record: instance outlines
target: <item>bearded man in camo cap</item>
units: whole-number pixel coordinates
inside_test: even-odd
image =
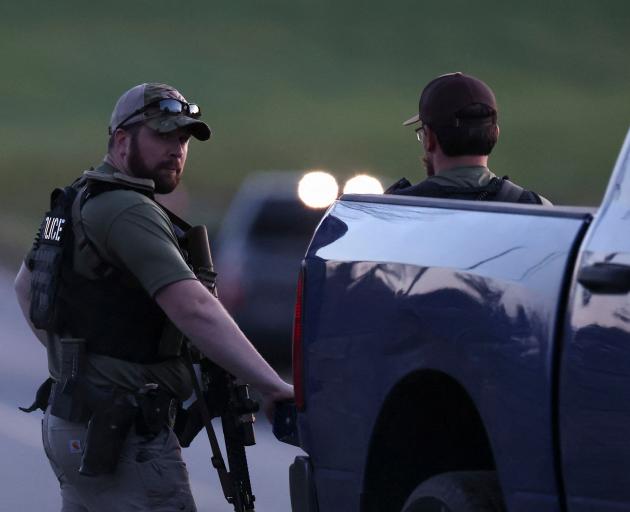
[[[182,333],[209,359],[259,390],[268,411],[276,401],[292,399],[293,391],[256,351],[217,300],[191,272],[185,249],[185,225],[155,201],[154,193],[167,194],[176,188],[182,177],[191,136],[203,142],[211,137],[211,129],[201,120],[201,109],[168,84],[146,83],[131,88],[120,97],[110,119],[108,152],[100,165],[83,173],[72,185],[52,192],[51,207],[17,276],[15,286],[21,308],[34,333],[47,350],[50,377],[38,391],[35,403],[27,410],[44,409],[43,434],[44,450],[60,483],[63,512],[107,512],[137,510],[196,511],[178,441],[172,430],[178,405],[192,395],[192,381],[180,353]]]

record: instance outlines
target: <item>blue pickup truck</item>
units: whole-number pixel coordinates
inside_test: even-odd
[[[293,343],[297,414],[281,416],[285,440],[301,446],[308,456],[298,457],[290,469],[293,512],[449,511],[570,512],[630,511],[630,133],[624,143],[601,208],[553,207],[393,196],[343,195],[328,211],[315,233],[301,267]]]

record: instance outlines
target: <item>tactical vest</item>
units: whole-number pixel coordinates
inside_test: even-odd
[[[141,286],[133,275],[110,264],[102,258],[84,232],[80,216],[81,209],[90,198],[116,190],[133,190],[153,199],[153,191],[139,180],[118,174],[113,177],[94,171],[89,171],[67,188],[57,189],[51,194],[51,210],[46,213],[30,254],[29,261],[32,273],[30,319],[36,327],[61,336],[86,339],[87,351],[137,363],[154,363],[178,356],[182,338],[163,311]],[[185,235],[190,226],[163,208],[173,223],[178,242],[185,258]],[[73,255],[75,245],[79,254],[87,259],[94,274],[93,278],[85,277],[74,270]]]
[[[467,200],[477,200],[511,202],[530,204],[543,204],[540,196],[534,192],[525,189],[509,181],[508,175],[501,178],[493,177],[487,185],[478,187],[466,187],[444,186],[431,181],[423,181],[413,186],[409,181],[403,178],[388,188],[385,193],[390,194],[442,198],[449,198]]]

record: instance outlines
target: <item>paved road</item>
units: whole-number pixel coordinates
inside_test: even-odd
[[[58,511],[60,507],[58,484],[49,467],[41,446],[40,413],[24,414],[17,410],[18,405],[30,404],[37,386],[47,375],[44,349],[29,331],[14,298],[12,286],[12,276],[0,268],[0,391],[0,512]],[[290,506],[288,491],[288,467],[300,450],[276,441],[271,432],[268,422],[261,418],[256,430],[257,445],[248,449],[252,485],[257,498],[257,510],[263,512],[290,512]],[[228,512],[234,509],[224,501],[214,469],[210,466],[208,441],[199,436],[190,448],[184,450],[184,457],[188,465],[193,491],[200,512]]]

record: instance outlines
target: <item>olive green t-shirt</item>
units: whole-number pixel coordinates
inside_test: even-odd
[[[180,251],[172,224],[164,211],[153,201],[141,193],[133,190],[115,190],[102,193],[86,201],[81,211],[81,216],[85,233],[101,257],[117,268],[126,270],[135,276],[146,292],[152,297],[164,286],[186,279],[196,279]],[[88,354],[86,373],[88,380],[96,385],[115,385],[132,390],[141,388],[144,384],[153,382],[182,399],[188,398],[192,392],[190,377],[183,361],[179,358],[151,364],[139,364],[95,354]],[[75,271],[85,274],[85,263],[75,251]],[[117,170],[105,163],[95,170],[111,175]]]
[[[461,188],[468,187],[480,187],[487,186],[493,178],[498,177],[485,166],[467,166],[465,167],[456,167],[444,170],[432,176],[427,177],[426,181],[433,182],[441,186],[448,186]]]
[[[172,225],[165,212],[153,201],[144,195],[132,190],[115,190],[103,193],[87,201],[83,207],[81,213],[85,233],[97,250],[99,255],[117,268],[126,270],[134,276],[152,298],[164,286],[185,279],[196,279],[180,252]]]

